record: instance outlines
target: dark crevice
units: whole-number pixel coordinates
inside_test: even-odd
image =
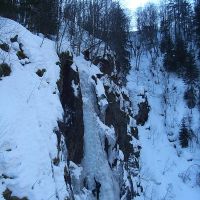
[[[73,57],[68,53],[62,53],[60,56],[61,66],[61,70],[60,79],[58,83],[58,85],[60,92],[60,97],[62,106],[64,110],[64,112],[63,123],[61,123],[59,128],[63,129],[62,130],[62,134],[64,135],[68,151],[68,159],[72,161],[77,164],[80,164],[83,157],[83,139],[84,133],[83,112],[83,108],[82,95],[81,95],[79,75],[77,71],[75,71],[70,67],[73,63]],[[72,86],[72,81],[76,85],[78,85],[78,96],[75,96],[75,94],[74,90]]]

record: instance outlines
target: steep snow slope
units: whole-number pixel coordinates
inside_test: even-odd
[[[192,112],[188,108],[185,103],[183,98],[186,87],[182,80],[173,75],[167,74],[162,67],[162,62],[160,57],[154,67],[151,65],[150,58],[145,55],[143,55],[141,59],[142,60],[139,71],[135,70],[135,59],[132,60],[132,68],[128,78],[128,87],[133,104],[133,109],[137,114],[137,105],[141,100],[141,95],[146,95],[151,108],[148,120],[144,126],[139,126],[139,139],[142,147],[140,156],[141,166],[140,177],[144,191],[142,196],[136,199],[169,200],[186,200],[190,199],[195,200],[200,200],[199,176],[200,170],[200,162],[199,158],[200,148],[196,142],[193,142],[188,148],[184,149],[180,147],[179,138],[179,133],[181,122],[184,117],[189,117],[191,120],[191,126],[197,135],[199,132],[200,117],[197,108],[194,108]]]
[[[31,33],[16,22],[6,19],[0,18],[0,23],[3,25],[0,31],[0,37],[1,41],[9,45],[9,53],[0,49],[0,63],[4,62],[10,65],[12,71],[10,76],[4,77],[0,81],[0,172],[1,176],[0,181],[0,199],[4,199],[1,194],[7,188],[12,191],[12,195],[20,197],[26,197],[31,200],[62,199],[68,195],[67,192],[64,179],[64,161],[57,166],[53,165],[53,161],[57,156],[57,139],[54,130],[57,126],[57,120],[62,117],[62,108],[59,100],[56,82],[59,77],[59,67],[55,64],[58,60],[55,50],[55,43],[45,38],[42,45],[43,39]],[[20,60],[16,54],[21,48],[28,58]],[[39,69],[47,69],[41,78],[35,73]],[[18,35],[17,42],[11,43],[10,38]]]

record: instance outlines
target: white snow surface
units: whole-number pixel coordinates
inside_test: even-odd
[[[7,187],[11,190],[12,194],[21,198],[26,197],[30,200],[37,200],[58,199],[63,199],[68,195],[67,192],[64,179],[64,167],[65,163],[62,160],[58,166],[54,166],[52,160],[57,157],[57,138],[53,130],[57,127],[57,120],[62,117],[63,113],[58,94],[56,82],[59,78],[59,67],[55,64],[59,60],[55,50],[55,43],[47,39],[42,43],[42,38],[34,35],[22,26],[11,20],[0,18],[1,24],[3,23],[3,27],[0,31],[0,39],[8,44],[11,50],[7,53],[0,49],[0,63],[4,62],[10,65],[12,71],[10,76],[4,77],[0,81],[0,171],[0,175],[5,175],[9,177],[8,179],[0,178],[0,199],[3,200],[2,193]],[[19,43],[22,43],[22,48],[29,59],[19,60],[16,54],[19,49]],[[43,77],[39,77],[36,73],[37,69],[47,69]],[[10,38],[16,35],[18,35],[18,42],[11,43]]]
[[[141,57],[140,71],[135,70],[135,59],[132,60],[132,68],[128,77],[128,82],[127,86],[129,90],[135,114],[138,112],[137,104],[141,101],[141,97],[137,95],[146,93],[151,108],[148,120],[144,126],[139,126],[139,139],[141,143],[142,150],[141,148],[140,162],[141,168],[140,173],[140,177],[144,191],[143,195],[135,199],[141,200],[145,199],[160,200],[200,200],[200,186],[198,183],[198,175],[200,171],[200,158],[199,160],[200,150],[199,145],[195,144],[195,143],[184,149],[180,147],[178,136],[180,128],[181,120],[186,116],[191,117],[192,121],[191,125],[193,130],[197,130],[200,124],[200,118],[198,110],[195,107],[192,112],[186,107],[183,97],[186,87],[182,80],[174,75],[169,75],[167,83],[167,78],[168,74],[162,72],[162,58],[158,58],[156,68],[152,67],[150,63],[150,58],[145,55]],[[168,105],[166,108],[163,102],[163,97],[164,91],[167,91],[167,101]],[[166,110],[166,120],[163,118],[164,110]],[[174,142],[169,141],[170,137],[174,138]],[[163,126],[165,122],[167,126]]]
[[[90,77],[93,75],[100,74],[99,67],[92,65],[88,62],[84,60],[82,56],[78,56],[80,57],[75,58],[75,63],[79,70],[80,82],[81,89],[83,102],[83,109],[84,131],[84,152],[83,165],[84,173],[87,178],[90,189],[95,189],[95,180],[101,183],[100,194],[100,200],[119,200],[119,187],[113,175],[107,160],[106,154],[104,150],[104,146],[101,141],[101,135],[103,130],[106,130],[99,123],[99,119],[95,111],[94,105],[96,100],[95,91],[92,78]]]

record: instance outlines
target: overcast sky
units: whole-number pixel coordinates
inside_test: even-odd
[[[120,0],[122,6],[132,11],[130,12],[128,12],[132,19],[131,28],[133,30],[135,30],[136,27],[134,26],[136,26],[134,18],[134,14],[137,8],[144,5],[145,4],[149,2],[158,3],[159,3],[159,0]]]
[[[123,5],[128,8],[133,10],[137,8],[138,7],[142,6],[146,3],[149,2],[155,2],[155,3],[159,1],[157,0],[120,0],[122,5]]]

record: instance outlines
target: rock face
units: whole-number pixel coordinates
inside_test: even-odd
[[[119,145],[120,151],[121,149],[124,155],[124,161],[128,161],[130,155],[133,151],[133,147],[130,143],[131,139],[131,136],[127,134],[127,131],[128,125],[130,121],[128,113],[127,113],[120,109],[120,103],[117,99],[117,95],[121,95],[119,94],[115,94],[112,92],[107,92],[108,102],[109,100],[109,105],[106,111],[106,118],[105,123],[110,126],[113,125],[115,129],[115,131],[117,138],[117,142]]]
[[[144,125],[148,119],[149,111],[150,111],[150,107],[148,103],[147,97],[144,97],[144,101],[139,103],[138,106],[139,110],[138,113],[135,117],[137,124],[138,125],[144,126]]]
[[[80,164],[83,157],[83,138],[84,134],[83,111],[83,107],[82,96],[80,88],[80,83],[78,71],[72,69],[71,66],[73,62],[73,60],[72,62],[73,57],[66,53],[65,55],[64,53],[60,55],[61,66],[60,85],[59,87],[60,91],[60,97],[64,112],[63,123],[60,123],[60,128],[65,138],[66,143],[68,151],[68,159],[72,161],[77,164]]]
[[[120,164],[123,168],[122,173],[123,175],[127,174],[126,181],[121,179],[120,190],[120,197],[129,200],[140,194],[140,192],[142,189],[139,182],[136,178],[138,174],[139,164],[139,157],[141,148],[138,142],[139,138],[138,138],[136,122],[133,118],[132,106],[127,92],[126,90],[117,84],[116,84],[111,80],[109,84],[105,84],[106,91],[106,95],[109,103],[106,113],[105,123],[109,126],[113,126],[115,130],[116,140],[115,148],[119,150],[123,153],[123,164],[120,159],[116,159],[112,164],[113,169]],[[133,186],[133,182],[137,183],[136,187]]]
[[[69,163],[73,161],[74,164],[68,164],[69,176],[67,181],[74,190],[74,196],[79,196],[87,191],[86,199],[116,200],[121,198],[129,200],[140,194],[142,190],[139,179],[137,179],[139,168],[139,161],[140,149],[137,125],[136,121],[133,117],[132,107],[127,90],[120,83],[116,75],[113,75],[114,67],[114,62],[103,59],[97,59],[95,64],[101,64],[100,68],[90,63],[82,57],[73,58],[69,53],[64,53],[60,55],[61,67],[61,78],[58,83],[60,91],[60,97],[64,111],[63,121],[59,123],[60,129],[65,138],[67,149]],[[77,177],[75,173],[79,168],[79,176]]]

